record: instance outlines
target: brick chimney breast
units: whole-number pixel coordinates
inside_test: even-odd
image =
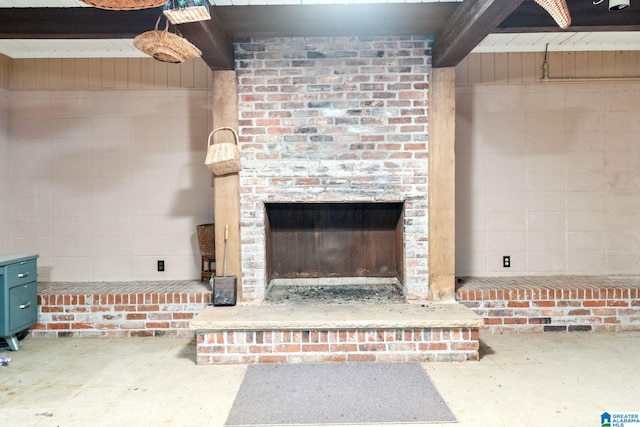
[[[263,301],[266,289],[265,258],[265,203],[284,202],[403,202],[403,284],[405,294],[411,298],[426,297],[428,289],[427,139],[428,135],[427,102],[432,35],[385,37],[252,38],[234,41],[239,89],[239,130],[243,169],[240,175],[240,186],[243,292],[245,300]]]

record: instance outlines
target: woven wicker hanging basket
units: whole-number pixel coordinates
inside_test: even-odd
[[[136,10],[159,7],[165,5],[167,1],[165,0],[79,0],[83,3],[97,8],[111,10]]]
[[[202,224],[197,226],[197,235],[200,252],[202,256],[205,256],[215,258],[215,224],[211,223],[212,224]]]
[[[198,57],[202,54],[200,50],[186,39],[178,35],[168,31],[168,20],[164,30],[158,30],[158,26],[162,16],[161,14],[156,23],[155,29],[150,31],[145,32],[135,37],[133,43],[136,48],[157,60],[162,62],[175,63],[181,63],[186,60]]]
[[[562,29],[567,29],[571,24],[571,17],[565,0],[535,0],[535,2],[545,9]]]
[[[238,145],[238,137],[237,133],[233,128],[227,127],[222,127],[216,129],[210,133],[208,140],[208,149],[205,164],[215,176],[221,176],[239,172],[242,169],[240,161],[240,153]],[[227,130],[233,133],[234,138],[234,142],[216,143],[212,143],[213,136],[217,131]]]

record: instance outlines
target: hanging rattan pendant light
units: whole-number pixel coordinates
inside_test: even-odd
[[[163,6],[167,3],[167,0],[79,0],[83,3],[97,8],[111,10],[136,10],[152,8]]]
[[[535,0],[535,2],[545,9],[562,29],[566,29],[570,26],[571,22],[571,17],[565,0]]]

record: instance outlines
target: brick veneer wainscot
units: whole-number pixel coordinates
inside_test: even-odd
[[[263,300],[265,291],[265,202],[404,202],[404,287],[408,298],[426,297],[428,292],[427,133],[428,76],[433,38],[429,36],[403,36],[399,37],[271,38],[238,39],[234,41],[239,95],[239,129],[243,169],[240,174],[243,299],[258,301]]]
[[[640,278],[636,276],[571,276],[484,277],[462,278],[456,293],[457,300],[484,318],[484,329],[493,332],[581,332],[635,331],[640,329]]]
[[[189,322],[211,302],[211,290],[207,283],[196,281],[167,281],[165,282],[103,282],[69,283],[45,282],[39,284],[38,307],[38,323],[30,331],[32,337],[99,337],[163,336],[194,337],[194,332],[189,327]]]

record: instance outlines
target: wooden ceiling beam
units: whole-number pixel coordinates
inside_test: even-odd
[[[438,34],[442,31],[444,23],[453,13],[460,3],[452,1],[440,2],[436,1],[427,3],[376,3],[366,4],[345,2],[345,4],[265,5],[231,6],[213,6],[212,11],[219,16],[231,37],[304,37],[411,35]]]
[[[146,31],[154,30],[157,19],[162,13],[162,8],[158,8],[130,11],[114,11],[95,8],[3,8],[0,14],[0,39],[130,39]],[[177,25],[182,35],[202,51],[202,58],[212,70],[229,70],[234,68],[233,47],[221,23],[213,13],[211,20]]]
[[[202,21],[183,24],[177,26],[182,35],[202,51],[202,58],[209,67],[213,70],[234,70],[234,48],[222,24],[215,13],[211,13],[211,19],[206,21]]]
[[[436,39],[432,52],[433,67],[452,67],[456,65],[507,17],[521,4],[524,0],[464,0],[447,22],[441,35]]]
[[[82,8],[3,8],[0,14],[0,39],[111,39],[132,38],[141,33],[153,29],[157,19],[162,13],[161,8],[127,11],[115,11],[84,7]]]

